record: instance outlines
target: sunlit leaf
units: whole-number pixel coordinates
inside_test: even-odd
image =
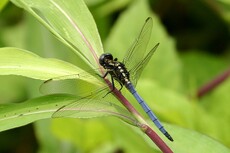
[[[169,128],[174,139],[174,142],[169,142],[167,143],[172,150],[176,153],[195,153],[199,152],[206,153],[217,153],[221,152],[222,153],[226,153],[230,152],[230,149],[225,146],[219,142],[203,134],[189,129],[183,128],[177,126],[169,125],[165,125],[168,130]],[[166,141],[164,142],[167,142],[167,138],[162,138]],[[147,138],[146,141],[150,142]]]
[[[219,86],[208,95],[210,96],[206,96],[202,98],[200,102],[202,106],[205,110],[206,109],[210,116],[212,116],[214,120],[210,123],[209,121],[205,127],[209,129],[210,129],[209,132],[211,134],[217,139],[221,142],[227,145],[230,144],[230,138],[228,134],[230,128],[230,124],[229,120],[230,116],[229,105],[230,98],[229,94],[230,88],[230,79],[228,79]]]
[[[19,75],[35,79],[46,80],[60,76],[64,76],[82,73],[86,73],[85,71],[69,63],[56,59],[46,58],[42,58],[37,55],[27,51],[21,49],[13,48],[1,48],[0,51],[0,75]],[[82,79],[93,83],[97,83],[98,79],[97,79],[93,77],[89,78],[80,78]]]
[[[8,2],[8,0],[1,0],[0,3],[0,11],[5,7]]]
[[[52,117],[54,112],[55,112],[60,108],[64,106],[69,103],[75,102],[77,99],[75,96],[63,94],[59,94],[55,95],[51,95],[29,100],[29,101],[21,103],[8,105],[0,105],[0,131],[2,131],[13,128],[28,124],[37,120],[48,118]],[[87,118],[107,116],[114,116],[118,117],[127,122],[131,124],[136,125],[136,121],[128,111],[121,107],[111,103],[103,100],[99,101],[92,100],[85,103],[81,103],[84,101],[79,101],[79,105],[75,105],[74,109],[75,113],[70,116],[65,117],[80,118]]]
[[[98,57],[103,53],[103,49],[97,29],[96,25],[91,14],[90,13],[83,0],[77,0],[79,1],[71,0],[67,1],[51,0],[45,0],[47,1],[39,0],[34,1],[26,0],[12,0],[12,2],[18,6],[23,8],[34,16],[54,34],[59,39],[68,46],[79,55],[93,68],[98,67]]]
[[[173,150],[174,152],[181,153],[185,153],[183,152],[190,153],[195,153],[199,152],[206,153],[218,153],[216,152],[226,153],[230,152],[229,148],[225,147],[224,145],[213,139],[200,133],[186,129],[180,128],[178,127],[174,129],[174,133],[176,133],[173,135],[176,141],[172,144],[170,144],[170,146]]]

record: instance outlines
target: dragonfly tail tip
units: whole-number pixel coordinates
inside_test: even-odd
[[[167,132],[166,131],[165,135],[169,140],[173,142],[174,141],[170,134]]]

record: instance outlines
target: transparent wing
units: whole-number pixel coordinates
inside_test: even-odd
[[[133,125],[137,126],[137,122],[138,122],[132,115],[132,114],[122,107],[111,102],[105,99],[98,99],[87,97],[89,98],[83,98],[71,103],[67,105],[62,107],[55,112],[52,116],[53,118],[62,117],[84,118],[88,118],[106,116],[115,116],[120,118],[126,122]]]
[[[144,59],[137,64],[129,71],[130,73],[130,79],[132,83],[134,86],[135,87],[139,78],[140,78],[140,76],[143,70],[151,58],[153,54],[156,50],[159,45],[159,43],[155,45],[144,58]]]
[[[142,61],[145,54],[146,50],[151,34],[153,23],[152,18],[150,17],[146,19],[145,24],[144,24],[140,33],[136,40],[131,47],[127,52],[124,57],[123,62],[128,70],[130,70],[134,67],[136,67],[136,65]]]
[[[70,102],[70,103],[63,106],[59,109],[53,114],[53,117],[67,117],[82,116],[78,114],[81,114],[86,115],[87,110],[90,106],[90,109],[88,111],[92,110],[92,114],[95,114],[97,112],[95,109],[103,104],[98,105],[100,101],[112,101],[114,102],[118,100],[111,94],[107,94],[111,91],[112,87],[112,84],[106,84],[101,76],[98,75],[94,73],[91,74],[87,72],[88,73],[83,73],[72,75],[63,76],[55,78],[50,79],[46,81],[41,85],[40,90],[42,93],[46,94],[65,93],[72,94],[77,96],[75,101]],[[101,80],[100,84],[93,84],[81,79],[82,76],[86,80],[91,78],[92,80],[92,77]],[[115,87],[120,88],[120,84],[118,82],[114,82]],[[100,108],[103,115],[103,109],[104,111],[109,107],[104,107],[106,108]],[[91,106],[92,106],[95,105],[94,109]],[[111,77],[108,75],[109,78],[106,79],[108,79]],[[95,104],[92,103],[95,102]]]
[[[84,97],[78,96],[80,97],[76,98],[76,101],[74,101],[68,104],[63,106],[54,113],[52,117],[70,117],[84,109],[88,104],[89,102],[92,106],[91,102],[97,99],[101,99],[103,97],[103,93],[104,95],[109,91],[105,90],[108,88],[102,88],[97,90],[89,92],[88,91],[88,95]]]
[[[89,92],[97,89],[104,88],[106,85],[101,77],[94,71],[84,71],[84,72],[77,74],[67,75],[54,78],[52,78],[44,82],[40,87],[40,92],[43,94],[48,94],[63,93],[72,94],[80,96],[84,96],[88,94]]]
[[[99,102],[109,102],[114,101],[112,102],[118,101],[112,94],[108,94],[112,85],[111,83],[108,87],[108,85],[104,87],[99,89],[90,91],[87,96],[77,98],[76,101],[71,102],[68,104],[63,106],[59,109],[53,114],[53,117],[74,117],[79,116],[79,114],[89,113],[93,113],[94,115],[97,111],[99,113],[100,111],[104,112],[108,107],[107,106],[103,107],[104,105]],[[118,84],[117,82],[116,85]],[[93,112],[90,112],[91,111]]]

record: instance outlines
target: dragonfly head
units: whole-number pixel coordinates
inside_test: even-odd
[[[113,58],[112,54],[108,53],[105,53],[101,55],[99,59],[99,62],[101,66],[105,66],[107,63],[107,61],[113,60]]]

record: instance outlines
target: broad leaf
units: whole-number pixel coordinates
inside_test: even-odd
[[[1,48],[0,51],[0,75],[19,75],[35,79],[44,80],[46,80],[60,76],[64,76],[82,73],[86,73],[85,71],[69,63],[60,60],[48,58],[42,58],[37,55],[32,53],[25,50],[14,48]],[[89,77],[91,78],[81,78],[81,79],[94,83],[100,82],[99,80],[93,77]]]
[[[21,103],[8,105],[0,105],[0,131],[2,131],[28,124],[37,120],[44,119],[52,117],[54,112],[56,112],[59,108],[64,106],[69,103],[75,102],[78,100],[75,96],[63,94],[59,94],[55,95],[51,95],[29,100],[29,101]],[[131,124],[136,125],[136,121],[128,111],[121,107],[106,101],[96,101],[92,100],[83,104],[81,100],[73,109],[77,113],[68,117],[79,118],[88,118],[106,116],[116,116]]]
[[[173,150],[174,152],[179,153],[185,153],[183,152],[190,153],[195,153],[199,152],[206,153],[226,153],[230,152],[229,148],[225,147],[224,145],[213,139],[200,133],[186,129],[180,128],[178,127],[173,130],[175,134],[174,136],[176,139],[176,141],[172,144],[170,144],[170,146]]]
[[[175,141],[167,143],[172,150],[176,153],[196,153],[200,152],[205,153],[229,153],[230,151],[230,149],[225,146],[216,140],[209,137],[201,133],[188,129],[177,126],[167,125],[166,123],[166,128],[170,130]],[[166,138],[162,138],[166,141],[164,142],[167,142]],[[147,138],[146,141],[148,141],[150,142]]]
[[[12,2],[18,6],[23,8],[34,16],[44,25],[59,39],[68,46],[79,55],[93,68],[98,67],[98,57],[103,53],[103,49],[97,29],[96,25],[91,14],[90,13],[83,0],[76,0],[78,1],[72,0],[65,1],[55,0],[38,0],[34,1],[28,0],[12,0]]]
[[[8,0],[1,0],[0,3],[0,11],[5,7],[8,2]]]

